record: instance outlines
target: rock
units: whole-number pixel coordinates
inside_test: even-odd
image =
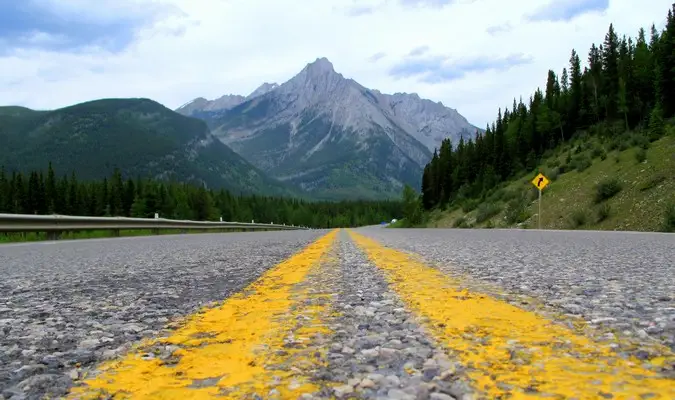
[[[389,399],[398,400],[415,400],[415,396],[407,393],[399,389],[391,389],[387,392],[387,396]]]
[[[455,400],[455,398],[443,393],[435,392],[430,394],[430,400]]]
[[[342,386],[336,387],[332,390],[337,398],[344,398],[348,395],[352,393],[353,393],[353,387],[349,385],[346,385]]]
[[[376,386],[374,381],[368,378],[364,378],[359,384],[359,387],[364,388],[373,388]]]
[[[77,369],[72,369],[68,372],[68,376],[73,380],[77,380],[79,377],[79,373]]]

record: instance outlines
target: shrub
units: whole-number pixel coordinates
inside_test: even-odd
[[[604,150],[602,147],[596,146],[598,147],[594,147],[591,153],[591,157],[594,159],[600,157],[601,157],[604,152]]]
[[[495,228],[495,225],[493,221],[492,220],[488,220],[488,221],[485,226],[486,229],[491,229]]]
[[[670,203],[666,208],[665,213],[664,211],[663,231],[668,232],[675,232],[675,203]]]
[[[646,162],[647,154],[647,153],[645,149],[644,148],[640,148],[636,150],[635,154],[635,158],[638,163],[643,163],[645,160]]]
[[[611,140],[608,145],[608,149],[611,151],[618,149],[620,145],[620,140]]]
[[[497,202],[501,200],[505,193],[504,189],[499,189],[494,191],[487,197],[487,201],[492,203]]]
[[[555,158],[556,159],[551,160],[547,163],[547,167],[552,168],[558,167],[560,164],[560,163],[559,159]]]
[[[479,202],[479,200],[475,199],[465,199],[462,203],[462,210],[466,213],[468,213],[473,210],[478,206]]]
[[[529,215],[526,210],[526,200],[524,196],[513,199],[509,202],[505,210],[505,220],[509,225],[523,222],[529,218]]]
[[[483,203],[478,206],[477,210],[476,219],[476,223],[481,223],[489,219],[498,214],[502,210],[499,206],[493,203]]]
[[[577,157],[575,157],[572,161],[572,167],[580,172],[582,172],[589,168],[592,164],[592,162],[587,156],[581,155]]]
[[[602,203],[597,210],[596,221],[599,223],[605,220],[610,216],[611,212],[611,206],[607,203]]]
[[[557,180],[560,174],[560,169],[558,168],[553,168],[549,170],[548,170],[546,174],[545,174],[548,179],[552,182]]]
[[[519,195],[518,191],[514,190],[505,190],[503,195],[502,198],[503,201],[508,202],[519,197]]]
[[[600,203],[615,196],[617,194],[622,190],[622,186],[618,179],[614,178],[609,178],[602,181],[596,185],[596,192],[594,200],[596,204]]]
[[[630,143],[631,147],[636,147],[644,149],[648,149],[650,145],[650,142],[648,138],[641,134],[633,134],[630,139]]]
[[[465,216],[461,216],[454,220],[453,225],[454,228],[465,228],[468,226],[466,217]]]
[[[572,229],[575,229],[580,227],[586,224],[588,220],[588,216],[586,211],[583,209],[577,209],[571,214],[569,222]]]

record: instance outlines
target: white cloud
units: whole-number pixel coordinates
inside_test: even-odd
[[[155,23],[138,31],[134,40],[125,50],[112,53],[99,46],[73,52],[51,52],[34,48],[16,49],[0,59],[0,104],[18,104],[38,109],[54,108],[103,97],[150,97],[173,109],[198,96],[213,98],[229,93],[247,94],[263,82],[284,82],[308,63],[323,55],[332,61],[337,71],[365,86],[387,92],[413,92],[456,109],[476,125],[483,126],[494,119],[498,107],[510,106],[514,97],[527,98],[538,85],[543,87],[549,67],[559,72],[566,66],[573,46],[584,60],[591,43],[600,43],[611,21],[619,33],[635,36],[639,27],[662,23],[672,0],[612,0],[605,12],[582,15],[568,22],[529,21],[526,17],[542,4],[539,0],[508,2],[493,0],[460,1],[444,7],[407,6],[398,0],[360,2],[329,0],[314,2],[291,0],[157,0],[179,8],[182,13],[166,13]],[[467,74],[458,80],[433,84],[414,78],[396,79],[387,72],[412,51],[427,45],[429,54],[440,54],[454,59],[501,58],[520,53],[532,57],[533,62],[508,69]],[[104,4],[69,0],[69,11],[81,13],[90,12],[100,19],[125,12],[124,7]],[[157,2],[149,0],[124,0],[130,10],[137,12]],[[372,8],[372,12],[355,16],[347,11],[355,6]],[[510,26],[510,30],[491,35],[489,27]]]

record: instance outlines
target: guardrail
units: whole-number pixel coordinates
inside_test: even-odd
[[[150,229],[157,233],[162,229],[191,230],[230,230],[234,229],[251,230],[294,230],[309,229],[305,227],[281,224],[275,224],[232,222],[223,222],[176,220],[161,218],[98,217],[59,215],[4,214],[0,212],[0,232],[47,232],[50,239],[57,239],[61,232],[103,230],[111,230],[115,236],[122,230]]]

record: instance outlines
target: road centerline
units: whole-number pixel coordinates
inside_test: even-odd
[[[121,359],[101,365],[97,375],[83,381],[83,385],[72,389],[69,398],[97,398],[102,394],[133,398],[240,398],[243,393],[267,396],[271,389],[283,397],[316,391],[316,387],[300,368],[273,368],[292,358],[295,365],[310,367],[321,360],[304,353],[303,349],[314,335],[327,334],[327,329],[321,320],[328,307],[320,295],[309,301],[310,291],[305,282],[308,276],[321,266],[321,262],[334,244],[337,231],[331,231],[291,257],[275,266],[242,291],[225,300],[220,307],[201,310],[187,319],[185,324],[166,337],[149,340]],[[169,357],[158,357],[159,353],[170,352]]]
[[[411,310],[424,320],[431,334],[468,367],[468,374],[477,390],[490,399],[505,395],[511,398],[537,398],[547,396],[558,398],[596,398],[612,395],[616,398],[638,398],[642,395],[666,399],[675,398],[675,382],[671,379],[660,378],[656,372],[640,367],[640,360],[617,358],[608,345],[597,343],[538,315],[482,294],[458,289],[458,282],[402,252],[383,246],[371,239],[353,231],[348,231],[354,241],[375,265],[384,271],[389,283]]]

